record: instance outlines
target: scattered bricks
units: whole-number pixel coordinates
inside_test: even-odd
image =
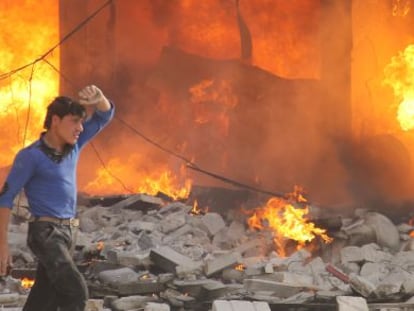
[[[98,278],[100,282],[113,288],[117,288],[119,284],[123,283],[127,283],[133,281],[137,281],[139,276],[135,271],[130,268],[126,267],[123,268],[103,271],[98,274]]]
[[[203,265],[204,265],[202,261],[193,261],[192,263],[188,264],[189,263],[185,264],[176,266],[176,273],[178,277],[187,278],[187,276],[197,274],[201,274],[203,269]]]
[[[236,243],[234,242],[240,241],[245,238],[246,234],[246,232],[245,225],[240,222],[236,221],[233,221],[229,226],[227,231],[227,235],[231,242]]]
[[[150,258],[155,265],[167,272],[176,273],[176,267],[180,265],[188,265],[193,267],[195,264],[191,259],[177,252],[171,248],[167,246],[163,246],[159,248],[152,249],[150,253]]]
[[[256,265],[251,265],[245,268],[244,272],[247,277],[249,277],[263,274],[264,270],[263,264],[258,264]]]
[[[404,293],[413,296],[414,294],[414,277],[409,277],[411,278],[407,278],[403,283],[402,288]]]
[[[162,242],[167,244],[177,239],[181,236],[191,231],[192,230],[192,226],[188,224],[186,224],[174,231],[169,233],[169,234],[164,236]]]
[[[268,274],[273,274],[274,272],[273,264],[269,263],[268,263],[266,264],[265,264],[264,268],[264,272]]]
[[[129,197],[128,198],[116,203],[109,208],[112,210],[117,210],[125,208],[130,209],[139,210],[143,209],[156,208],[160,208],[163,204],[163,203],[162,199],[152,196],[144,194],[137,194]]]
[[[119,252],[118,255],[118,262],[121,266],[134,267],[149,267],[151,264],[150,256],[150,252],[146,252],[141,254],[139,254],[136,252]]]
[[[119,283],[117,286],[118,293],[122,296],[130,295],[151,294],[158,293],[164,290],[164,284],[158,282],[157,278],[149,278],[147,279],[142,279],[133,281],[131,280]]]
[[[407,276],[410,277],[412,276],[407,272],[403,271],[399,271],[397,272],[392,272],[389,274],[383,279],[381,281],[378,285],[375,290],[377,297],[388,297],[394,294],[399,294],[404,281],[407,279]]]
[[[203,286],[202,285],[200,296],[205,301],[212,301],[215,299],[217,299],[225,296],[229,293],[238,289],[240,288],[235,287],[230,286],[232,285],[226,285],[221,282],[208,283]]]
[[[410,251],[405,251],[399,252],[393,256],[391,263],[391,266],[397,266],[409,271],[411,271],[414,267],[414,250]]]
[[[213,236],[226,226],[226,225],[221,215],[217,213],[208,213],[201,217],[201,225],[200,223],[201,228],[206,230],[211,236]]]
[[[298,273],[286,272],[277,272],[273,274],[266,277],[266,279],[279,282],[286,284],[294,284],[298,286],[309,287],[313,287],[314,285],[312,276]]]
[[[386,263],[380,263],[366,262],[361,268],[360,272],[360,276],[365,278],[371,282],[376,285],[380,283],[380,280],[384,279],[386,275],[388,275],[390,268]]]
[[[317,291],[315,294],[315,299],[316,301],[327,302],[332,302],[336,297],[340,296],[344,296],[349,295],[349,293],[345,291],[337,290],[320,290],[322,291]]]
[[[155,230],[156,226],[157,225],[153,222],[136,220],[127,224],[128,229],[133,232],[138,233],[136,232],[144,231],[151,232]]]
[[[341,261],[344,264],[351,262],[362,262],[364,259],[363,253],[360,247],[354,246],[347,246],[343,248],[340,250]]]
[[[145,232],[140,232],[139,236],[137,237],[136,242],[140,249],[143,250],[148,250],[154,247],[156,247],[157,243],[154,240],[151,235]]]
[[[179,291],[190,296],[195,297],[200,297],[202,292],[202,289],[204,286],[212,284],[215,285],[220,284],[218,285],[222,286],[222,283],[211,279],[201,279],[203,280],[185,281],[179,280],[175,280],[173,281],[173,285],[179,289]]]
[[[271,239],[267,240],[263,238],[255,238],[257,239],[249,240],[248,242],[241,244],[238,246],[232,249],[233,252],[237,252],[241,254],[243,254],[247,252],[247,251],[254,250],[258,248],[262,245],[266,245],[271,243]]]
[[[181,227],[186,223],[186,216],[184,212],[180,211],[175,213],[170,214],[165,217],[159,222],[159,226],[158,228],[162,233],[166,234],[175,230],[176,230]]]
[[[162,216],[160,217],[163,217],[168,214],[180,211],[186,213],[184,214],[188,214],[192,209],[192,206],[187,205],[181,202],[173,202],[169,204],[168,204],[158,211],[158,214]]]
[[[244,289],[249,292],[258,292],[263,291],[274,292],[273,296],[276,296],[282,298],[286,298],[296,294],[307,289],[302,286],[290,285],[272,281],[256,279],[245,279],[243,283],[244,285]]]
[[[365,223],[373,229],[375,233],[376,237],[377,244],[382,247],[384,247],[393,251],[397,251],[399,249],[400,243],[399,233],[396,227],[390,219],[384,215],[374,212],[368,212],[364,215]]]
[[[103,307],[104,303],[103,299],[89,299],[86,304],[85,311],[103,311]]]
[[[236,300],[232,300],[228,301],[224,300],[215,300],[212,305],[212,311],[269,311],[271,310],[268,304],[269,303],[264,302],[254,301],[255,302]]]
[[[204,273],[205,271],[206,276],[210,276],[227,268],[234,266],[240,262],[241,262],[241,255],[238,253],[231,253],[223,255],[222,255],[218,257],[211,260],[207,260],[205,266]]]
[[[156,300],[157,299],[151,296],[146,296],[134,295],[136,296],[121,297],[123,298],[116,299],[111,303],[111,307],[118,311],[122,311],[135,310],[144,309],[145,305],[149,302],[155,302]]]
[[[144,311],[170,311],[170,306],[164,303],[160,303],[148,302],[144,308]]]
[[[310,292],[300,292],[294,295],[284,299],[280,302],[287,304],[288,303],[299,303],[303,304],[309,302],[313,302],[315,299],[315,293],[312,291],[308,291]]]
[[[0,294],[0,305],[13,306],[17,305],[17,304],[19,301],[19,294],[17,293],[9,293],[7,294]]]
[[[283,266],[288,267],[286,268],[290,271],[296,271],[294,272],[302,271],[303,273],[307,273],[308,271],[307,270],[306,263],[312,256],[312,254],[308,251],[304,249],[300,249],[302,250],[297,251],[290,256],[286,258],[284,258],[283,262]]]
[[[369,297],[374,292],[376,288],[374,284],[373,284],[368,280],[360,276],[356,275],[352,275],[349,280],[350,280],[349,283],[352,289],[356,292],[360,294],[364,297]]]
[[[363,253],[363,257],[365,261],[372,262],[390,262],[392,259],[392,254],[382,251],[378,245],[374,243],[370,243],[362,246],[361,249]]]
[[[241,283],[243,280],[245,276],[244,271],[239,270],[232,268],[227,268],[222,271],[222,278],[225,283],[232,283],[236,282],[237,283]]]
[[[360,294],[364,297],[369,297],[375,290],[375,285],[373,284],[369,281],[358,275],[352,274],[348,276],[341,271],[337,269],[337,268],[330,264],[326,264],[326,270],[330,272],[333,275],[345,283],[349,284],[352,289],[356,292]]]
[[[369,311],[369,308],[367,303],[365,299],[361,297],[343,296],[339,296],[335,298],[338,306],[338,311]]]

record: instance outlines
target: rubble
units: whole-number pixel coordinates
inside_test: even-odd
[[[88,304],[88,311],[113,310],[117,311],[146,310],[270,310],[276,306],[282,310],[284,304],[294,310],[294,305],[300,303],[311,310],[317,305],[326,306],[332,305],[339,310],[376,310],[382,303],[393,304],[397,310],[414,310],[414,304],[409,301],[414,294],[414,254],[410,234],[414,228],[408,224],[394,224],[384,215],[372,212],[357,212],[352,218],[342,219],[342,225],[338,230],[330,232],[334,240],[330,245],[318,240],[313,249],[303,248],[292,252],[285,257],[277,255],[271,232],[249,229],[241,220],[214,212],[202,214],[191,214],[192,207],[182,202],[161,201],[156,197],[134,195],[122,197],[110,206],[79,206],[80,229],[75,251],[75,258],[89,285],[91,298]],[[0,289],[0,304],[7,310],[20,309],[29,290],[22,287],[19,278],[33,277],[35,262],[23,239],[27,229],[27,222],[16,221],[10,225],[10,241],[15,265],[10,276],[3,278]]]

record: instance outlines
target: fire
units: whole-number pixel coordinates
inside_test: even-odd
[[[393,16],[407,16],[410,10],[410,1],[408,0],[393,0],[392,3],[392,12]]]
[[[198,202],[196,199],[193,204],[193,206],[190,212],[190,214],[197,215],[205,214],[208,213],[208,207],[206,208],[201,209],[199,206]]]
[[[250,228],[253,229],[263,230],[265,229],[272,230],[274,234],[274,241],[278,249],[279,255],[286,257],[285,244],[288,239],[296,241],[298,249],[304,247],[306,243],[311,242],[317,236],[321,237],[326,244],[333,240],[326,233],[326,229],[317,228],[314,223],[308,221],[306,217],[309,213],[309,209],[307,206],[302,208],[297,208],[289,201],[282,198],[273,197],[267,202],[265,206],[256,208],[253,212],[253,214],[247,221]]]
[[[220,134],[224,136],[228,136],[229,124],[229,111],[237,105],[237,98],[234,94],[230,82],[224,80],[220,81],[205,80],[200,83],[192,87],[189,91],[191,96],[190,99],[192,105],[194,116],[194,120],[196,124],[215,123]]]
[[[124,193],[127,191],[135,193],[145,193],[151,195],[155,195],[160,192],[174,199],[178,199],[187,198],[190,192],[192,184],[191,179],[185,177],[185,167],[182,166],[178,175],[174,174],[172,170],[166,167],[149,169],[145,168],[145,160],[141,158],[136,154],[130,156],[126,162],[118,158],[111,158],[105,167],[98,169],[96,178],[85,186],[84,191],[91,194],[100,194],[105,195],[109,194]],[[136,167],[142,162],[143,168]]]
[[[235,266],[234,269],[238,271],[244,271],[245,270],[245,266],[243,264],[239,264]]]
[[[0,143],[2,150],[0,157],[0,166],[10,165],[17,150],[38,138],[39,133],[42,129],[45,107],[58,92],[59,84],[59,76],[48,63],[53,64],[54,68],[59,68],[59,49],[55,50],[44,59],[48,61],[35,61],[41,54],[46,52],[59,41],[58,22],[58,2],[43,0],[38,1],[4,1],[0,3],[0,24],[2,31],[0,57],[0,71],[3,77],[0,81],[0,97],[2,101],[0,108],[0,122],[5,125],[0,130]],[[4,74],[31,63],[33,64],[11,75]],[[42,18],[33,18],[40,15]]]
[[[25,278],[21,279],[21,286],[26,289],[27,289],[31,288],[34,284],[35,280],[33,279],[29,279],[31,278],[23,277]]]
[[[401,101],[398,107],[397,116],[400,126],[404,131],[408,131],[414,127],[414,45],[408,45],[404,51],[400,52],[392,58],[390,63],[385,67],[384,72],[385,77],[383,83],[392,87],[395,95]]]
[[[102,251],[104,247],[104,242],[103,241],[99,241],[97,244],[96,248],[98,251]]]

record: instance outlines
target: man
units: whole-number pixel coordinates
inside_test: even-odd
[[[80,150],[87,142],[107,125],[114,115],[114,106],[95,85],[85,87],[79,93],[79,102],[63,96],[55,98],[48,107],[44,123],[45,132],[41,134],[39,139],[29,146],[19,151],[15,158],[8,176],[0,193],[0,275],[6,275],[8,268],[11,264],[7,236],[10,213],[15,196],[24,188],[32,216],[29,222],[27,242],[29,247],[38,259],[35,283],[31,290],[23,310],[28,311],[83,311],[88,297],[88,292],[86,282],[76,266],[69,251],[72,243],[72,231],[77,224],[76,213],[76,167]]]

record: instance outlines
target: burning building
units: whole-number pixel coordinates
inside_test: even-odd
[[[308,199],[321,207],[346,212],[343,207],[354,209],[361,206],[391,215],[408,212],[413,196],[413,174],[411,161],[414,151],[412,93],[413,40],[412,27],[414,11],[412,0],[297,0],[293,1],[273,0],[216,0],[202,1],[176,0],[64,1],[40,0],[34,1],[7,1],[1,4],[3,40],[0,92],[3,98],[0,113],[3,152],[0,156],[0,165],[6,172],[16,150],[36,139],[41,127],[44,109],[50,99],[60,93],[75,96],[81,87],[90,83],[98,84],[116,104],[117,118],[83,153],[79,168],[79,191],[90,195],[151,194],[161,193],[174,200],[189,197],[195,186],[256,191],[269,195],[289,192],[296,184],[306,189]],[[267,212],[258,209],[249,221],[252,228],[261,229]],[[329,240],[324,231],[311,226],[325,240]],[[271,199],[267,205],[277,204]]]
[[[233,187],[221,180],[191,169],[197,167],[260,189],[277,192],[289,192],[294,185],[304,186],[312,200],[324,205],[361,204],[399,206],[411,199],[412,174],[411,169],[412,139],[410,130],[411,44],[410,22],[413,14],[410,1],[216,1],[201,3],[193,1],[62,1],[58,4],[46,1],[26,4],[27,8],[36,7],[47,12],[22,17],[22,12],[32,11],[10,3],[3,3],[3,12],[8,12],[3,29],[10,33],[4,46],[2,89],[3,97],[2,122],[9,124],[2,129],[3,145],[9,152],[2,153],[1,165],[7,168],[15,151],[35,138],[40,127],[44,107],[50,98],[59,93],[75,96],[79,88],[88,83],[98,83],[117,104],[117,120],[83,156],[79,176],[81,191],[92,194],[109,194],[162,191],[176,197],[188,195],[193,184]],[[21,42],[28,31],[31,35],[30,44]],[[8,21],[19,15],[19,25]],[[8,72],[22,66],[21,70]]]

